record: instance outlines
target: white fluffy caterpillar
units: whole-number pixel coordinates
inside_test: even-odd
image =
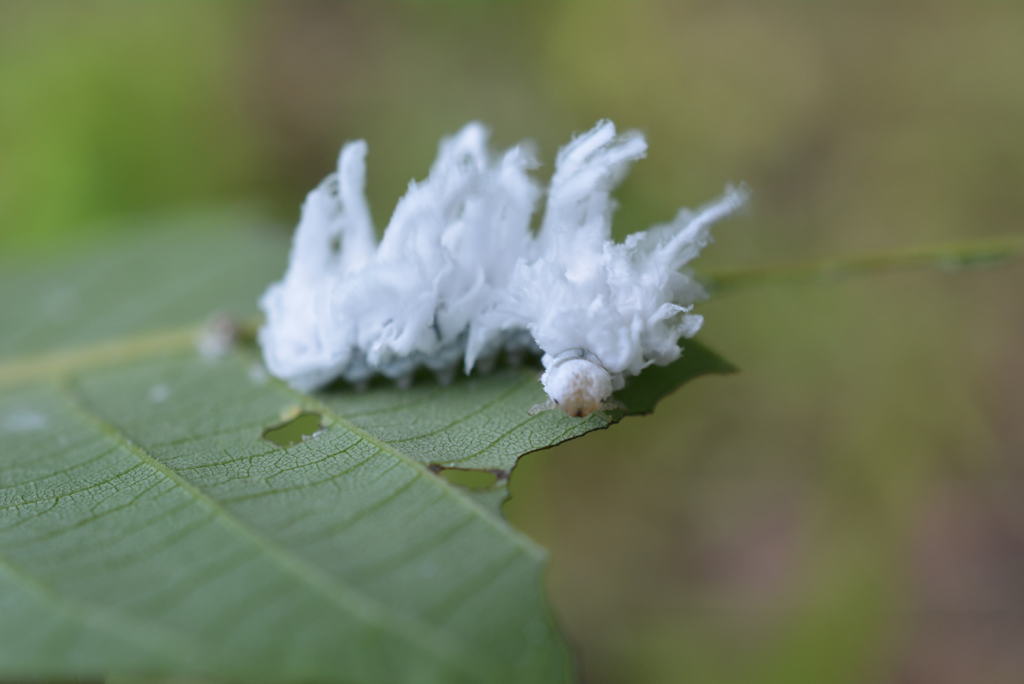
[[[376,373],[407,383],[420,365],[450,379],[461,359],[464,371],[489,366],[500,351],[540,350],[545,370],[540,380],[550,400],[542,408],[559,407],[571,416],[584,416],[609,405],[612,393],[650,364],[666,364],[680,357],[679,339],[695,335],[703,318],[689,311],[705,292],[684,267],[710,240],[709,227],[744,203],[744,192],[729,188],[721,199],[696,211],[681,210],[672,221],[629,236],[623,244],[611,241],[612,193],[632,162],[645,156],[646,142],[638,132],[617,135],[613,123],[604,120],[560,150],[538,233],[530,225],[542,191],[528,173],[537,166],[527,145],[519,145],[496,157],[487,148],[487,129],[473,122],[443,144],[426,180],[410,183],[378,245],[364,195],[366,143],[358,140],[342,148],[337,169],[309,194],[303,206],[285,278],[269,288],[260,301],[267,319],[258,336],[270,372],[302,390],[312,390],[338,378],[360,384]]]

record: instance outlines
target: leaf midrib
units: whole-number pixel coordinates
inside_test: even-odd
[[[192,325],[123,336],[84,346],[32,355],[14,356],[0,361],[0,387],[43,381],[53,382],[75,411],[98,429],[216,514],[217,518],[257,545],[268,557],[312,589],[326,596],[346,614],[380,626],[387,632],[399,636],[442,662],[453,664],[456,669],[478,676],[489,671],[490,664],[469,659],[447,632],[421,622],[416,618],[396,613],[354,588],[327,574],[247,525],[219,503],[133,441],[125,431],[99,415],[74,388],[73,378],[77,373],[191,349],[202,327]],[[325,419],[379,449],[413,472],[414,479],[422,478],[501,536],[507,538],[518,551],[537,561],[546,560],[546,552],[527,537],[505,524],[476,501],[432,473],[422,464],[390,444],[372,435],[320,400],[297,391],[272,376],[270,381],[298,399],[303,404],[320,412]],[[124,622],[128,639],[135,639],[134,630],[137,619],[103,608],[112,626]],[[58,605],[61,599],[53,589],[40,584],[36,591],[41,590]],[[88,604],[71,600],[80,610],[70,612],[76,615],[88,615]],[[0,563],[11,567],[11,577],[24,577],[8,562],[0,557]],[[243,355],[256,354],[241,343],[235,350]],[[153,629],[163,632],[168,630],[154,623]]]
[[[497,532],[507,537],[535,560],[540,561],[546,559],[546,553],[543,548],[521,533],[498,519],[473,499],[435,475],[427,469],[425,465],[408,456],[390,443],[380,439],[356,425],[328,405],[314,397],[301,393],[279,379],[271,377],[270,381],[294,396],[307,407],[317,410],[322,416],[330,419],[332,424],[343,428],[411,468],[415,474],[457,501],[461,505],[469,509]]]
[[[466,672],[466,654],[448,634],[435,626],[425,624],[413,617],[396,613],[335,577],[327,574],[289,550],[252,528],[203,491],[182,477],[131,439],[125,431],[102,417],[88,405],[84,397],[75,389],[72,379],[54,383],[70,407],[81,417],[145,464],[160,473],[195,501],[213,512],[219,521],[257,546],[267,558],[316,592],[323,595],[346,614],[402,638],[414,646],[457,670],[479,675],[488,671],[487,662],[472,662],[474,672]],[[13,577],[23,577],[8,561]],[[53,593],[51,589],[35,581],[48,593]],[[134,623],[139,620],[126,617],[124,621]],[[107,610],[112,616],[121,615]]]
[[[112,365],[138,359],[186,349],[193,345],[200,332],[199,326],[193,325],[175,328],[165,328],[145,333],[114,338],[92,344],[40,353],[0,358],[0,387],[27,383],[36,380],[50,379],[80,371]]]
[[[21,384],[44,379],[55,380],[59,386],[68,386],[69,379],[75,373],[191,348],[200,332],[200,326],[185,326],[118,338],[79,348],[0,360],[0,386]],[[345,429],[413,468],[417,475],[426,478],[475,512],[491,526],[511,539],[538,561],[547,557],[545,551],[528,538],[496,520],[493,515],[475,501],[436,477],[421,464],[387,442],[372,435],[326,404],[309,395],[299,392],[275,377],[269,376],[270,381],[298,399],[303,404],[318,411],[336,425]],[[520,381],[509,392],[520,387]],[[236,351],[243,350],[241,344]]]

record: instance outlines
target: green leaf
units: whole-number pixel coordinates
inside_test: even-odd
[[[824,259],[811,262],[768,265],[723,270],[702,273],[699,277],[707,289],[716,295],[753,286],[783,283],[829,281],[858,276],[905,270],[935,269],[950,272],[971,268],[983,268],[1003,264],[1024,257],[1024,238],[1015,235],[974,240],[957,244],[922,246],[908,249]]]
[[[190,219],[190,229],[147,230],[142,236],[84,253],[66,254],[40,265],[0,264],[0,445],[0,680],[33,677],[157,677],[169,674],[234,681],[400,682],[559,682],[571,680],[571,659],[542,593],[545,552],[499,517],[508,474],[521,455],[611,424],[622,412],[572,419],[551,411],[530,416],[527,409],[542,400],[536,367],[509,368],[442,386],[425,380],[404,391],[380,382],[362,393],[343,386],[309,397],[265,375],[252,341],[238,340],[222,358],[203,358],[193,346],[213,311],[251,321],[259,292],[283,270],[288,244],[271,231],[228,229],[224,217]],[[622,398],[628,411],[648,412],[659,397],[698,374],[730,370],[722,360],[695,344],[678,364],[644,373]]]

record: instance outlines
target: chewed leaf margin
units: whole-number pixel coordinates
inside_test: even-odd
[[[522,455],[609,425],[624,415],[608,411],[580,421],[551,411],[533,417],[527,410],[542,399],[536,367],[504,368],[491,375],[462,378],[447,387],[425,381],[405,391],[379,382],[362,394],[346,386],[312,395],[295,392],[264,372],[251,336],[254,295],[280,266],[283,241],[247,231],[185,231],[139,238],[45,268],[14,267],[0,273],[0,300],[9,316],[0,334],[0,425],[4,446],[0,489],[0,679],[188,675],[221,680],[341,681],[508,682],[561,682],[571,680],[571,659],[543,596],[544,551],[499,516],[506,475]],[[692,345],[677,364],[656,370],[649,389],[621,396],[630,414],[648,411],[659,397],[687,379],[726,368]],[[196,349],[211,311],[224,311],[240,324],[230,347],[204,358]],[[443,472],[493,472],[494,486],[477,491],[446,480]],[[276,432],[307,412],[294,434]]]

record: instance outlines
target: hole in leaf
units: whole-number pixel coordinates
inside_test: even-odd
[[[289,447],[299,443],[312,436],[322,429],[321,415],[315,412],[304,411],[279,424],[268,427],[262,433],[263,438],[281,447]]]
[[[500,482],[508,479],[508,472],[500,469],[483,469],[448,467],[435,463],[428,466],[430,470],[452,484],[476,491],[482,491],[492,489]]]

